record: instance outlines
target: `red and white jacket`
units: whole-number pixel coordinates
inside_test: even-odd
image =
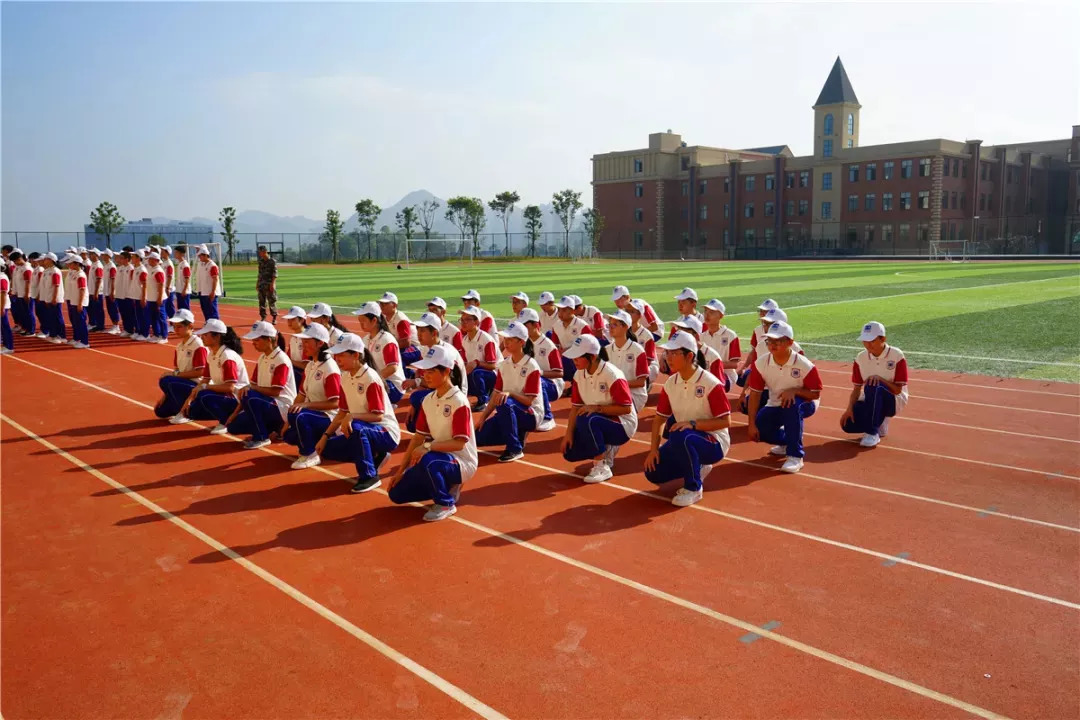
[[[294,402],[297,395],[297,389],[290,359],[286,353],[276,346],[270,354],[261,354],[256,362],[255,379],[254,384],[263,387],[280,388],[281,392],[273,398],[283,419],[287,418],[288,409]]]
[[[464,355],[464,347],[462,343],[462,334],[459,328],[452,323],[444,320],[443,325],[439,332],[439,337],[442,342],[456,349],[459,354]]]
[[[88,280],[85,272],[81,268],[73,271],[69,270],[64,276],[63,284],[64,286],[63,294],[70,305],[85,307],[89,305],[89,297]]]
[[[146,298],[147,302],[162,303],[167,295],[167,279],[165,269],[160,264],[156,267],[147,267],[146,272]]]
[[[733,330],[721,324],[715,334],[706,327],[700,335],[701,343],[710,347],[716,352],[722,362],[739,360],[742,358],[739,338]],[[733,386],[737,379],[737,372],[733,369],[726,369],[721,371],[727,378]],[[713,372],[717,377],[721,377],[721,373]]]
[[[852,383],[856,385],[864,385],[866,379],[873,375],[903,386],[901,392],[895,395],[897,413],[903,408],[908,400],[908,368],[905,357],[901,350],[887,344],[881,355],[874,357],[865,349],[858,354],[853,364],[852,377]],[[860,399],[865,399],[865,387],[860,395]]]
[[[247,386],[250,381],[244,361],[238,353],[222,345],[216,352],[209,354],[206,368],[203,377],[209,380],[211,385],[219,385],[233,380],[237,387]]]
[[[541,370],[535,359],[528,355],[523,355],[521,361],[515,364],[511,357],[504,358],[498,365],[495,389],[506,393],[533,396],[529,409],[538,425],[544,418],[544,401],[541,385]]]
[[[178,264],[176,272],[179,281],[177,283],[177,293],[184,295],[191,295],[191,281],[192,273],[189,261],[186,258]]]
[[[192,335],[185,340],[179,343],[174,351],[173,365],[179,372],[189,372],[195,370],[204,370],[204,377],[208,361],[208,350],[204,345],[200,337]]]
[[[657,407],[657,414],[663,418],[674,417],[676,422],[685,422],[706,420],[730,415],[730,407],[723,381],[708,371],[699,368],[689,380],[685,380],[677,373],[668,377],[662,388]],[[719,442],[725,455],[730,447],[730,437],[728,428],[705,432],[715,440]]]
[[[497,363],[503,360],[498,344],[490,334],[482,330],[477,330],[475,336],[471,337],[466,333],[462,335],[462,343],[464,350],[464,359],[466,363],[480,361],[488,363]]]
[[[588,324],[581,318],[575,316],[568,325],[557,319],[552,328],[553,339],[559,348],[560,352],[565,352],[580,335],[592,335],[594,334]]]
[[[561,373],[558,378],[548,378],[555,386],[558,396],[562,396],[565,386],[565,381],[562,376],[563,366],[562,356],[554,342],[542,334],[538,340],[533,341],[534,351],[534,358],[542,372],[557,370]]]
[[[411,322],[407,315],[397,309],[393,316],[386,319],[389,326],[396,336],[401,346],[406,347],[419,345],[415,326]]]
[[[306,367],[302,390],[307,402],[339,401],[342,391],[340,370],[333,358],[328,358],[322,362],[314,358]],[[333,415],[334,411],[323,411],[329,416]]]
[[[400,440],[400,428],[384,383],[376,370],[370,366],[365,365],[362,369],[352,373],[344,373],[341,377],[343,395],[339,402],[339,408],[355,415],[367,413],[380,413],[380,418],[375,424],[385,429],[397,444]]]
[[[392,375],[384,381],[393,384],[399,391],[405,378],[400,355],[400,350],[395,337],[386,331],[380,331],[367,339],[367,347],[372,357],[375,369],[380,373],[388,366],[395,365],[396,367]]]
[[[43,268],[43,273],[40,282],[40,286],[39,293],[41,298],[50,303],[54,301],[54,290],[59,290],[55,295],[55,301],[59,304],[65,302],[65,284],[63,278],[62,272],[59,267],[55,266],[51,268]]]
[[[475,474],[478,464],[478,456],[470,404],[467,397],[458,388],[451,386],[445,395],[439,396],[437,391],[426,394],[416,419],[417,433],[428,437],[437,442],[457,438],[466,439],[464,447],[458,451],[451,453],[458,463],[461,482],[466,482]]]
[[[617,417],[628,437],[632,437],[637,430],[638,420],[629,386],[622,372],[610,362],[600,361],[597,371],[591,374],[586,370],[579,370],[575,373],[572,383],[572,404],[579,407],[586,405],[622,405],[630,407],[630,412]]]
[[[628,338],[620,349],[613,340],[606,348],[610,362],[620,369],[628,381],[641,378],[648,379],[650,374],[648,358],[644,348],[638,343]],[[639,387],[632,387],[630,390],[635,410],[639,413],[644,407],[648,398],[648,388],[645,384]]]
[[[778,407],[781,403],[781,393],[786,390],[803,388],[811,390],[821,390],[823,386],[817,370],[811,361],[803,355],[796,353],[793,349],[785,365],[778,365],[769,353],[759,356],[752,367],[748,385],[750,389],[760,391],[769,389],[768,407]],[[813,400],[815,406],[819,405],[820,400]]]

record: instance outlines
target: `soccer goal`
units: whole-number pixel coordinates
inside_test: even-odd
[[[418,263],[439,262],[455,263],[461,267],[473,267],[473,249],[471,239],[440,238],[436,239],[415,238],[400,243],[396,253],[396,263],[406,268]]]
[[[930,242],[929,255],[931,261],[954,262],[966,262],[968,259],[968,240],[942,240]]]

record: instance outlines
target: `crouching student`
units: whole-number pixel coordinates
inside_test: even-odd
[[[863,328],[859,338],[865,349],[858,354],[853,365],[852,378],[853,388],[847,407],[840,420],[843,431],[850,433],[862,433],[861,447],[876,447],[887,433],[889,420],[903,409],[908,399],[908,370],[906,360],[901,350],[887,344],[885,326],[877,322],[868,322]]]
[[[737,383],[741,388],[740,396],[738,400],[738,407],[743,414],[748,412],[748,381],[750,377],[752,368],[758,358],[769,355],[766,334],[769,328],[776,322],[788,323],[788,317],[785,311],[779,308],[773,308],[760,315],[761,324],[754,332],[752,336],[753,345],[747,359],[743,372],[737,379]],[[803,356],[804,352],[798,342],[793,341],[791,347],[792,351]],[[767,391],[762,394],[761,405],[765,405],[769,398]]]
[[[498,365],[494,389],[490,402],[477,422],[476,445],[481,446],[504,446],[504,452],[498,457],[498,462],[511,462],[522,458],[525,439],[529,432],[537,430],[545,415],[544,399],[541,390],[541,371],[533,356],[534,349],[525,326],[513,320],[497,334],[502,338],[507,355]]]
[[[651,448],[645,460],[646,478],[657,485],[680,478],[684,483],[672,499],[672,504],[681,507],[692,505],[702,498],[702,481],[715,465],[723,459],[730,446],[729,426],[730,408],[723,381],[697,364],[698,344],[688,333],[677,333],[663,345],[672,373],[665,382],[661,392],[652,429]],[[668,438],[660,445],[661,435]]]
[[[182,410],[169,421],[174,424],[181,424],[194,420],[217,419],[217,425],[210,429],[210,433],[216,435],[224,434],[228,431],[225,423],[239,404],[235,396],[236,391],[248,385],[250,381],[242,356],[242,341],[232,328],[225,325],[220,319],[212,318],[194,334],[201,337],[208,351],[207,366],[201,382],[194,386]]]
[[[283,316],[291,333],[288,342],[288,354],[292,368],[295,387],[301,387],[304,379],[304,370],[310,360],[304,355],[303,340],[300,336],[307,327],[306,312],[301,306],[292,306],[288,312]]]
[[[425,386],[433,391],[424,398],[417,421],[417,429],[390,484],[389,497],[396,504],[433,501],[422,518],[426,521],[440,521],[454,514],[462,485],[476,473],[478,457],[471,410],[467,397],[456,386],[452,377],[456,372],[453,359],[443,347],[430,347],[412,368],[421,373]]]
[[[292,469],[303,469],[320,465],[321,459],[315,448],[317,442],[326,430],[339,405],[341,394],[341,379],[340,370],[329,352],[329,332],[324,325],[314,322],[299,335],[303,339],[305,352],[311,360],[305,371],[305,380],[288,412],[288,429],[284,435],[284,441],[298,446],[299,456],[292,464]]]
[[[631,318],[632,322],[629,335],[644,348],[649,368],[649,383],[655,382],[659,374],[659,361],[656,346],[656,336],[645,323],[645,312],[648,307],[644,302],[636,298],[626,305],[626,311]]]
[[[465,352],[464,358],[468,375],[469,387],[477,402],[471,409],[475,412],[482,412],[486,407],[496,379],[495,370],[498,363],[502,361],[502,356],[497,343],[491,335],[480,328],[481,316],[479,308],[474,306],[468,306],[461,311],[462,342]]]
[[[253,324],[251,330],[242,337],[249,340],[260,354],[256,366],[255,376],[251,385],[237,390],[236,395],[239,402],[232,415],[226,423],[229,433],[239,436],[246,435],[251,436],[244,444],[245,449],[257,449],[269,445],[284,427],[288,411],[295,399],[297,391],[289,357],[285,351],[285,340],[271,323],[261,321]]]
[[[758,358],[752,367],[749,381],[748,436],[751,441],[763,441],[772,444],[770,454],[787,457],[781,471],[795,474],[802,468],[804,454],[802,440],[804,419],[813,415],[818,407],[822,384],[817,369],[810,360],[793,350],[793,331],[786,322],[773,322],[765,334],[769,354]],[[764,391],[769,391],[768,403],[762,408],[761,399]]]
[[[322,458],[354,463],[358,476],[350,492],[361,493],[376,489],[381,485],[378,473],[400,441],[400,429],[382,379],[373,367],[370,354],[362,338],[352,333],[342,334],[330,350],[341,371],[342,396],[337,413],[317,443],[314,451]]]
[[[202,341],[194,332],[194,317],[191,311],[180,309],[169,320],[179,341],[174,352],[174,370],[163,374],[159,380],[159,387],[162,391],[162,396],[154,407],[155,416],[163,419],[172,418],[180,413],[197,382],[205,373],[208,361],[208,352]]]
[[[396,339],[390,332],[385,318],[382,314],[379,305],[373,302],[368,302],[352,313],[356,316],[367,347],[370,353],[376,370],[383,380],[392,403],[395,406],[403,397],[402,385],[405,380],[404,370],[400,358],[400,350]]]
[[[468,397],[468,385],[464,360],[458,350],[444,339],[442,319],[435,313],[428,312],[421,315],[415,323],[417,337],[421,354],[436,346],[442,347],[453,358],[454,366],[460,372],[453,377],[457,378],[454,384]],[[403,391],[411,391],[409,396],[410,409],[406,419],[406,426],[409,432],[416,432],[416,420],[424,398],[432,391],[423,384],[422,379],[410,370],[413,377],[406,379],[401,386]]]
[[[630,315],[626,311],[618,310],[614,313],[607,315],[610,338],[610,343],[600,351],[602,359],[611,361],[624,375],[630,388],[635,411],[640,414],[648,399],[650,373],[648,357],[643,347],[630,337],[629,333],[632,323]]]
[[[705,323],[700,338],[700,342],[712,348],[717,354],[722,364],[722,375],[713,372],[724,381],[726,391],[729,391],[737,379],[736,369],[741,361],[741,351],[739,339],[735,332],[722,324],[726,309],[724,303],[718,299],[712,298],[705,305]]]
[[[561,363],[564,373],[563,377],[566,382],[570,382],[573,378],[576,371],[575,363],[569,361],[569,357],[566,353],[579,337],[594,334],[586,321],[575,315],[576,302],[573,296],[563,296],[555,306],[557,310],[557,318],[552,327],[551,338],[557,346],[562,356]]]
[[[562,357],[552,339],[544,334],[543,322],[538,312],[527,307],[521,314],[519,320],[528,329],[529,339],[533,345],[533,355],[541,371],[541,392],[545,405],[545,417],[538,430],[546,431],[554,428],[554,422],[551,404],[560,398],[566,385],[563,378]]]
[[[584,335],[577,338],[563,355],[573,361],[577,369],[572,384],[572,408],[562,447],[563,458],[570,462],[593,460],[593,467],[584,479],[588,483],[599,483],[611,478],[614,459],[619,448],[628,442],[636,431],[638,420],[629,386],[623,373],[611,363],[600,358],[600,341],[592,335]]]

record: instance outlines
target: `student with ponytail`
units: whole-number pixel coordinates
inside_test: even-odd
[[[528,329],[529,339],[533,345],[533,355],[541,371],[541,387],[545,405],[545,413],[544,422],[539,429],[544,431],[546,424],[555,422],[549,405],[561,397],[566,383],[563,378],[562,357],[553,340],[544,333],[543,322],[538,312],[530,308],[526,308],[520,314],[519,321]]]
[[[333,345],[339,336],[348,330],[338,321],[331,308],[327,303],[315,303],[311,311],[307,315],[307,319],[312,322],[322,325],[328,332],[328,345]]]
[[[373,302],[368,302],[352,313],[356,316],[373,361],[373,366],[383,380],[392,404],[397,406],[404,394],[402,388],[405,377],[400,355],[400,350],[397,340],[391,332],[378,304]]]
[[[649,389],[649,363],[644,348],[630,337],[629,332],[633,321],[629,314],[621,309],[607,316],[611,342],[601,350],[600,357],[605,360],[610,360],[624,375],[630,388],[635,410],[639,414],[647,402]]]
[[[292,465],[292,469],[302,469],[317,466],[321,461],[315,447],[337,409],[341,395],[341,376],[339,368],[329,352],[329,333],[324,325],[313,322],[300,336],[304,340],[305,352],[312,359],[306,369],[304,383],[288,412],[288,429],[284,436],[285,441],[299,447],[299,456]]]
[[[444,336],[442,330],[442,319],[433,313],[424,313],[414,324],[419,344],[419,351],[422,353],[432,347],[443,347],[454,361],[451,377],[452,384],[459,389],[467,396],[468,392],[464,360],[456,348],[440,338]],[[411,378],[407,379],[402,384],[403,391],[413,390],[409,396],[410,409],[406,422],[407,429],[411,432],[416,432],[415,424],[423,399],[432,391],[423,385],[422,379],[415,375]]]
[[[284,425],[288,411],[296,397],[297,392],[289,358],[285,351],[285,341],[272,324],[262,321],[253,324],[251,331],[244,335],[243,339],[249,340],[260,354],[257,361],[255,374],[252,384],[237,391],[236,395],[239,403],[226,423],[229,433],[237,436],[251,435],[244,445],[245,449],[256,449],[270,445],[272,435],[278,433]]]
[[[647,359],[650,383],[655,382],[659,374],[659,364],[656,347],[656,339],[655,334],[646,323],[646,311],[649,306],[640,299],[634,299],[625,304],[625,310],[630,316],[632,321],[629,333],[630,337],[643,347]],[[657,320],[658,326],[662,328],[662,323]]]
[[[249,385],[249,377],[242,356],[242,341],[232,328],[225,325],[220,319],[211,318],[195,334],[201,337],[209,352],[207,366],[201,382],[195,385],[180,412],[169,421],[175,424],[181,424],[194,420],[216,419],[219,423],[210,430],[211,434],[219,435],[227,432],[226,421],[239,404],[234,392]]]
[[[293,306],[283,317],[291,334],[288,340],[288,354],[293,371],[295,387],[301,387],[304,379],[304,370],[309,361],[304,352],[303,345],[303,339],[299,336],[308,326],[306,319],[307,315],[305,310],[299,306]]]

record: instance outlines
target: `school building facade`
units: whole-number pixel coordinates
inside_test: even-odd
[[[980,253],[1080,253],[1080,126],[1073,126],[1071,138],[992,146],[977,140],[930,139],[870,146],[859,145],[861,106],[839,57],[814,104],[814,155],[794,156],[787,145],[742,149],[687,145],[677,133],[652,133],[646,148],[593,155],[593,207],[606,219],[598,250],[606,254],[743,258],[812,254],[926,254],[933,243],[946,247],[964,239]]]

